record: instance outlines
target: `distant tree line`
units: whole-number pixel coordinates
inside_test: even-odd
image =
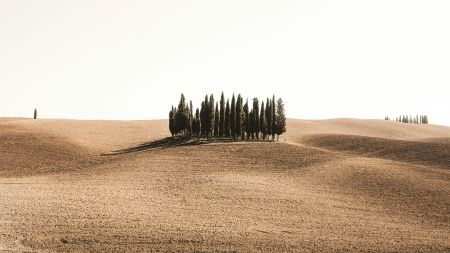
[[[417,115],[414,117],[413,117],[410,115],[401,115],[398,117],[396,117],[394,121],[399,122],[405,123],[422,124],[428,124],[428,119],[427,115]],[[391,119],[387,116],[386,115],[385,120],[389,120]]]
[[[243,97],[239,94],[236,98],[233,93],[231,100],[225,99],[223,91],[219,101],[215,101],[213,94],[205,96],[200,108],[197,108],[194,113],[192,102],[191,100],[187,105],[185,96],[182,94],[177,107],[172,106],[169,115],[169,129],[172,136],[180,135],[199,138],[205,138],[210,139],[215,138],[239,140],[252,139],[273,140],[286,132],[286,121],[284,103],[282,99],[275,100],[275,95],[271,99],[267,98],[265,104],[264,101],[259,102],[258,98],[253,98],[250,105],[247,98],[244,104]]]

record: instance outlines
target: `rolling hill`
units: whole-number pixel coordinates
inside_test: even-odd
[[[379,120],[338,119],[313,121],[289,119],[287,123],[288,132],[277,142],[230,142],[183,146],[153,145],[168,135],[167,120],[132,121],[33,120],[12,118],[0,120],[0,251],[67,251],[71,252],[90,251],[172,251],[307,252],[316,251],[339,252],[345,251],[388,252],[449,252],[450,246],[450,128],[445,126],[408,124]]]

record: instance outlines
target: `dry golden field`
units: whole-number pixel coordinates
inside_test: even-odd
[[[0,252],[146,252],[150,251],[177,252],[450,252],[450,127],[434,125],[417,125],[379,120],[340,119],[313,121],[291,119],[287,121],[288,132],[277,142],[230,142],[193,145],[170,146],[156,141],[168,136],[168,121],[107,121],[39,120],[5,118],[0,120]]]

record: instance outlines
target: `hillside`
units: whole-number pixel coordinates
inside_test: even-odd
[[[446,252],[450,249],[450,127],[434,125],[417,125],[377,120],[336,119],[315,121],[290,119],[287,123],[288,131],[278,142],[241,142],[155,148],[148,143],[167,137],[167,120],[145,121],[97,121],[9,119],[0,121],[0,251],[184,251],[246,251],[287,252],[309,251]],[[119,150],[129,150],[115,155]]]

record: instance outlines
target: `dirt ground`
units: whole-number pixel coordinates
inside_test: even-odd
[[[288,132],[277,142],[242,142],[181,146],[150,145],[168,135],[166,120],[146,121],[104,121],[8,119],[0,119],[0,252],[275,252],[450,252],[450,127],[431,125],[417,125],[379,120],[340,119],[316,121],[290,119],[287,123]]]

